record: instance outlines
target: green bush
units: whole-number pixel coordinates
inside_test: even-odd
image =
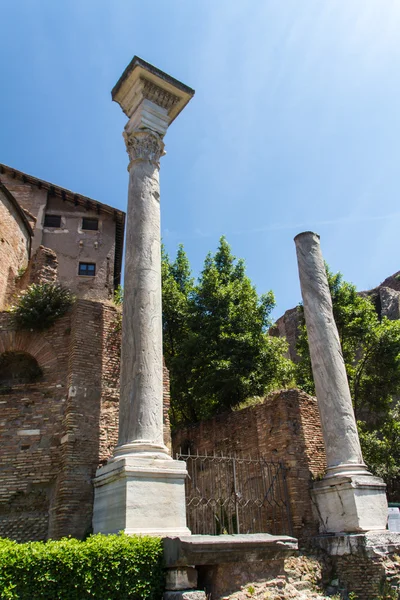
[[[35,542],[20,544],[7,539],[0,539],[0,600],[85,600],[89,599],[104,600],[159,600],[163,587],[163,572],[162,543],[160,538],[119,535],[104,536],[99,534],[90,537],[84,541],[68,538],[59,541]]]
[[[23,292],[17,298],[14,305],[10,307],[9,311],[13,318],[14,323],[18,328],[25,329],[43,330],[51,326],[55,320],[62,316],[72,304],[75,298],[69,290],[58,283],[45,283],[43,284],[32,284]]]

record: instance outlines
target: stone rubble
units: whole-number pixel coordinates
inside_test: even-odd
[[[227,596],[223,596],[220,600],[289,600],[293,599],[300,600],[326,600],[332,596],[325,596],[321,590],[323,565],[322,562],[312,557],[301,556],[297,557],[291,557],[285,560],[285,565],[284,574],[268,581],[250,583],[245,586],[239,591]],[[333,594],[337,591],[332,589]]]

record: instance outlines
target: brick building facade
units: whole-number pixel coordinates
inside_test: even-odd
[[[21,218],[25,221],[24,226],[30,229],[30,253],[33,257],[40,246],[51,249],[56,253],[58,261],[58,280],[80,298],[106,300],[113,297],[114,290],[120,282],[125,216],[123,212],[112,207],[11,168],[0,163],[0,179],[2,188],[7,194],[7,198],[0,192],[1,228],[0,233],[2,238],[10,241],[15,253],[21,256],[17,265],[14,258],[10,261],[3,247],[0,250],[2,259],[7,258],[9,277],[11,281],[16,278],[20,269],[26,267],[27,259],[21,255],[21,249],[17,248],[15,236],[8,224],[12,219],[10,208],[10,198],[16,215],[15,207],[19,207],[20,237],[24,235]],[[14,290],[10,285],[7,294],[0,298],[0,311],[11,301]],[[5,277],[0,270],[0,278]]]

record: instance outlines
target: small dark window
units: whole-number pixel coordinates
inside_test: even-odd
[[[61,226],[61,217],[60,215],[56,215],[46,214],[45,217],[44,221],[44,225],[45,227],[49,227],[60,228]]]
[[[96,269],[96,265],[93,263],[86,263],[80,262],[79,265],[79,275],[88,276],[95,276]]]
[[[98,229],[98,219],[96,218],[83,218],[82,221],[82,229],[85,230],[92,230],[97,231]]]

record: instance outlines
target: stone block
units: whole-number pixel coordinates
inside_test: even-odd
[[[163,596],[163,600],[206,600],[206,594],[204,591],[194,590],[189,590],[185,591],[166,591]]]
[[[382,479],[368,475],[364,476],[350,476],[328,477],[314,483],[312,494],[315,505],[315,510],[320,526],[320,533],[363,532],[374,530],[385,530],[387,521],[387,510],[386,487]]]
[[[182,590],[195,589],[197,586],[197,581],[198,577],[197,570],[193,567],[182,567],[176,568],[168,569],[166,575],[166,590]]]
[[[397,554],[400,552],[400,533],[385,530],[381,531],[372,531],[364,533],[350,534],[324,535],[319,536],[313,539],[313,544],[327,552],[331,556],[344,556],[348,555],[372,558],[378,558],[386,555]]]
[[[113,460],[98,470],[94,481],[95,493],[93,516],[93,533],[113,534],[122,531],[128,534],[167,535],[191,535],[186,525],[186,514],[184,481],[187,473],[184,462],[170,459],[160,459],[130,455]]]
[[[216,535],[193,535],[189,537],[165,537],[164,542],[164,557],[166,566],[207,565],[215,565],[226,563],[254,562],[291,556],[297,553],[298,544],[296,539],[288,536],[276,536],[268,534]]]

